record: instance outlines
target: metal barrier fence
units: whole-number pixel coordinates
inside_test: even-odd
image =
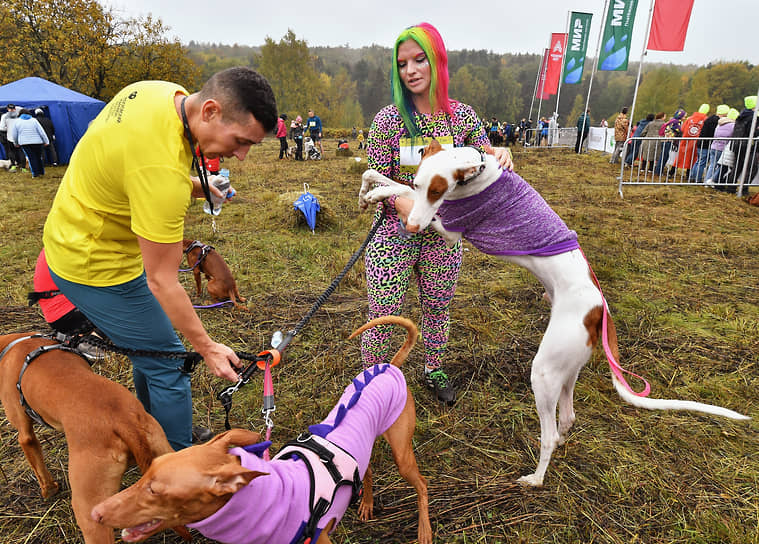
[[[567,128],[546,129],[545,134],[541,134],[541,129],[537,128],[526,129],[519,137],[525,147],[553,147],[557,148],[562,147],[574,147],[576,142],[577,129],[575,127]]]
[[[699,184],[742,196],[746,191],[748,185],[759,185],[759,179],[757,175],[759,168],[758,146],[756,140],[751,138],[629,138],[624,149],[619,178],[619,195],[623,198],[623,185],[684,185]]]

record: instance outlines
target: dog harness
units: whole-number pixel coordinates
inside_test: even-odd
[[[253,449],[265,449],[266,443],[243,448],[231,448],[229,453],[240,458],[241,465],[248,469],[264,473],[236,492],[222,508],[207,518],[187,525],[213,540],[237,544],[293,544],[315,542],[331,518],[339,523],[360,486],[360,481],[367,469],[375,440],[397,420],[406,403],[407,388],[402,372],[393,366],[384,363],[359,374],[345,390],[338,403],[323,422],[309,427],[310,434],[306,433],[287,445],[269,462],[264,461]]]
[[[35,422],[43,426],[53,429],[27,402],[24,396],[21,385],[22,378],[31,362],[43,354],[53,350],[61,350],[77,354],[90,364],[84,355],[76,349],[61,343],[39,346],[28,353],[20,371],[16,387],[19,392],[20,398],[20,403],[29,417]],[[55,337],[48,335],[37,334],[19,338],[8,344],[0,353],[0,361],[13,346],[23,341],[34,338],[42,338],[54,340],[60,340],[59,336],[66,336],[59,333]]]
[[[351,505],[360,498],[362,483],[356,460],[345,450],[323,438],[309,433],[302,433],[298,438],[286,444],[273,459],[299,459],[306,464],[310,478],[310,518],[297,536],[292,540],[290,544],[303,544],[316,540],[320,531],[316,526],[330,509],[339,488],[343,486],[351,486]]]
[[[437,211],[446,230],[460,233],[483,253],[494,255],[526,255],[547,256],[559,254],[579,248],[576,232],[570,229],[545,201],[541,195],[516,173],[505,170],[498,179],[479,193],[466,198],[444,201]]]
[[[201,250],[197,260],[192,266],[192,268],[180,270],[183,271],[190,271],[194,269],[200,265],[210,252],[210,251],[215,249],[213,246],[207,245],[199,241],[195,240],[182,252],[186,255],[194,249],[198,248]]]

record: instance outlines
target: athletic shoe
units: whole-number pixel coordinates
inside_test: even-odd
[[[437,399],[440,401],[450,405],[454,403],[456,399],[456,390],[448,377],[444,371],[440,369],[436,369],[431,372],[425,372],[425,380],[427,387],[433,391]]]
[[[103,350],[85,341],[86,342],[80,342],[77,346],[78,351],[87,359],[90,364],[96,362],[101,361],[105,359],[105,354]]]
[[[17,172],[17,167],[15,166],[11,166],[8,171],[11,172]]]
[[[192,426],[192,442],[196,444],[204,443],[208,441],[214,437],[214,433],[209,429],[204,427],[196,426]]]

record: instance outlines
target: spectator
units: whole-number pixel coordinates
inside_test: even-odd
[[[448,73],[447,54],[441,36],[431,24],[422,23],[403,30],[394,44],[391,73],[393,103],[377,113],[370,128],[367,144],[368,167],[401,183],[411,185],[420,159],[419,152],[430,138],[435,137],[445,148],[474,146],[484,151],[490,146],[481,122],[472,107],[448,98]],[[420,329],[424,343],[425,377],[426,384],[440,401],[450,403],[455,400],[455,388],[441,367],[449,332],[449,306],[454,293],[462,257],[461,242],[449,247],[443,238],[432,228],[413,234],[404,233],[403,222],[414,203],[409,198],[391,197],[378,206],[376,221],[383,205],[387,213],[386,219],[368,245],[365,257],[370,320],[381,315],[399,315],[412,274],[416,274],[422,314]],[[380,326],[366,331],[362,337],[362,359],[365,367],[385,361],[389,352],[392,326]],[[512,165],[507,148],[496,148],[494,153],[502,164]]]
[[[359,150],[364,148],[365,139],[364,134],[362,129],[361,128],[358,132],[357,138],[358,142],[358,148]]]
[[[283,113],[279,117],[277,121],[276,137],[278,138],[280,143],[279,160],[287,158],[288,143],[287,142],[287,126],[285,122],[287,118],[287,115]]]
[[[620,113],[617,117],[614,124],[614,130],[615,146],[610,161],[611,164],[616,164],[620,158],[621,153],[628,136],[629,128],[629,120],[627,116],[628,108],[623,106]]]
[[[354,140],[358,139],[357,138],[357,130],[356,126],[353,126],[351,132],[351,138]]]
[[[541,117],[539,124],[540,135],[539,139],[540,143],[539,145],[544,146],[548,145],[548,139],[549,123],[545,117]]]
[[[558,144],[558,113],[554,112],[549,122],[548,127],[548,145],[551,146]]]
[[[698,183],[702,183],[704,175],[707,170],[711,144],[720,118],[719,112],[723,111],[722,117],[724,117],[729,109],[728,105],[719,105],[713,114],[705,119],[699,134],[699,139],[696,143],[696,160],[691,171],[689,180]]]
[[[577,128],[577,134],[575,148],[576,153],[581,153],[583,145],[586,143],[590,128],[591,122],[590,113],[590,109],[587,109],[585,113],[579,116],[576,124]]]
[[[318,145],[320,152],[320,157],[324,156],[322,145],[322,137],[323,131],[321,119],[315,114],[313,110],[308,110],[308,118],[306,124],[310,136],[314,145]]]
[[[9,133],[13,123],[19,116],[19,112],[14,104],[11,103],[6,106],[6,112],[0,116],[0,140],[4,148],[7,158],[10,162],[11,166],[9,171],[14,172],[22,165],[19,156],[20,151],[18,151],[14,142],[9,139]]]
[[[49,117],[45,116],[44,112],[40,107],[34,110],[35,117],[42,127],[48,137],[49,145],[44,147],[47,165],[57,166],[58,162],[58,156],[55,144],[55,131],[53,123]]]
[[[302,122],[302,118],[299,114],[292,123],[291,128],[292,137],[296,145],[295,160],[300,161],[304,161],[303,152],[303,146],[304,128]]]
[[[738,183],[742,181],[744,185],[742,192],[739,196],[745,196],[747,193],[747,188],[756,174],[759,167],[758,161],[757,150],[758,146],[755,142],[751,152],[752,156],[749,158],[744,178],[744,165],[748,149],[748,141],[735,142],[737,149],[735,153],[735,182]],[[745,96],[744,103],[745,107],[736,118],[733,134],[733,138],[748,138],[751,133],[751,126],[757,102],[757,96]],[[757,123],[753,136],[756,139],[759,135],[759,123]],[[734,188],[732,192],[735,192],[737,188]]]
[[[665,127],[665,112],[659,112],[651,121],[647,123],[641,131],[639,136],[642,138],[655,138],[652,140],[642,140],[640,147],[640,169],[643,171],[651,171],[658,175],[661,171],[662,159],[662,155],[664,151],[664,146],[660,145],[655,139],[659,138],[661,130]]]
[[[625,160],[626,164],[631,165],[638,156],[641,144],[641,141],[633,139],[632,143],[628,147],[627,154]],[[633,138],[639,138],[647,125],[654,120],[655,116],[653,113],[649,113],[645,118],[640,120],[636,125],[635,130],[633,133]]]
[[[214,375],[236,382],[238,377],[232,366],[241,366],[235,351],[210,339],[178,278],[185,216],[192,197],[223,196],[202,170],[202,157],[236,157],[242,161],[252,145],[261,141],[276,126],[276,104],[270,85],[261,75],[247,68],[231,68],[213,75],[197,93],[190,94],[178,84],[155,81],[136,82],[118,92],[91,124],[79,142],[60,185],[45,224],[43,240],[51,277],[62,293],[116,345],[144,350],[185,351],[173,327],[178,329]],[[174,449],[190,446],[194,435],[203,440],[211,431],[192,428],[192,403],[189,376],[178,371],[176,361],[164,358],[136,355],[131,357],[136,394],[148,412],[157,419]],[[188,178],[188,169],[194,163],[199,178]],[[194,153],[196,142],[202,151],[199,159]]]
[[[659,131],[659,135],[668,139],[664,144],[663,151],[654,172],[658,174],[664,171],[671,153],[677,153],[678,147],[678,142],[672,140],[675,138],[679,139],[683,134],[682,127],[683,119],[687,113],[684,109],[679,108],[674,115]],[[676,171],[673,166],[667,173],[668,177],[674,177]]]
[[[683,139],[679,146],[678,154],[673,168],[680,168],[685,170],[684,179],[691,180],[690,171],[696,163],[697,155],[697,141],[710,108],[709,104],[702,104],[699,109],[686,119],[682,127],[682,135]]]
[[[48,146],[49,142],[48,138],[44,130],[37,120],[31,115],[31,111],[26,109],[22,109],[18,118],[12,124],[8,136],[9,139],[15,142],[16,146],[21,148],[29,164],[32,178],[40,177],[45,174],[43,154],[43,147]]]
[[[606,119],[604,118],[602,118],[602,119],[599,126],[601,127],[599,128],[608,128],[608,123]]]
[[[718,106],[716,112],[718,119],[717,125],[714,131],[714,139],[711,143],[708,156],[708,165],[705,183],[711,185],[720,178],[720,166],[719,162],[728,140],[721,138],[731,138],[733,134],[735,119],[738,113],[736,109],[732,109],[727,105],[723,104]],[[730,116],[731,111],[734,112],[734,116]]]

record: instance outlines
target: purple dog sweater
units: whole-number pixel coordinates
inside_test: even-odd
[[[243,467],[268,474],[254,479],[244,488],[234,494],[227,504],[208,518],[188,525],[208,538],[230,544],[289,544],[309,517],[309,474],[305,464],[298,460],[275,460],[267,462],[241,448],[231,448],[228,453],[240,457]],[[359,374],[345,390],[338,403],[323,422],[310,428],[313,434],[322,436],[351,454],[357,462],[361,479],[366,472],[375,440],[395,422],[405,406],[407,393],[405,378],[399,368],[387,364],[375,366]],[[344,485],[337,492],[331,507],[319,525],[320,530],[334,517],[339,524],[350,502],[351,489]]]
[[[444,201],[437,212],[446,230],[460,233],[478,249],[484,253],[492,255],[528,255],[547,256],[559,254],[579,248],[576,231],[569,230],[563,221],[550,207],[535,189],[514,172],[504,171],[498,180],[476,195],[457,200]]]

